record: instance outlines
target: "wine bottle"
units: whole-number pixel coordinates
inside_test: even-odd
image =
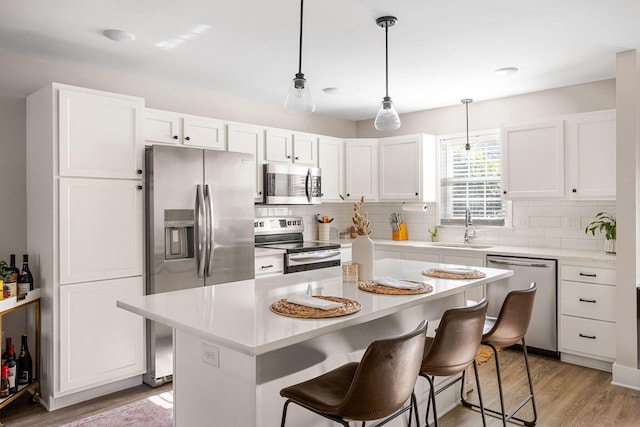
[[[6,340],[6,344],[5,349],[1,356],[1,361],[0,366],[4,366],[5,364],[6,359],[8,358],[8,354],[9,346],[11,345],[12,341],[10,337],[7,337]]]
[[[10,257],[9,275],[6,280],[4,284],[3,291],[3,297],[6,298],[12,297],[17,295],[17,284],[19,277],[20,270],[18,270],[15,264],[15,254],[11,254]]]
[[[14,347],[11,343],[9,346],[7,361],[6,359],[4,366],[8,367],[9,391],[10,395],[15,393],[18,391],[17,380],[16,382],[17,376],[17,363],[15,357]]]
[[[26,297],[27,293],[33,289],[33,278],[28,265],[28,255],[24,253],[23,258],[23,265],[18,280],[18,284],[17,295],[18,299],[22,299]]]
[[[27,336],[22,334],[22,341],[20,354],[18,358],[17,365],[17,381],[18,385],[25,385],[31,383],[33,379],[33,369],[32,358],[29,352],[27,342]]]
[[[1,368],[0,381],[0,398],[5,398],[9,396],[9,391],[8,366],[2,366]]]

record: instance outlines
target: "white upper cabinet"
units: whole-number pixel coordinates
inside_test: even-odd
[[[566,163],[567,197],[573,199],[614,199],[616,194],[616,121],[615,110],[601,111],[570,116],[565,119]]]
[[[562,197],[564,193],[564,132],[562,119],[544,122],[503,127],[501,131],[502,151],[502,169],[503,189],[506,199],[550,197]]]
[[[317,156],[317,141],[318,137],[314,135],[298,133],[293,133],[289,131],[276,129],[267,129],[265,133],[265,158],[266,162],[286,163],[312,167],[318,167]]]
[[[144,139],[147,144],[154,144],[159,143],[176,145],[180,144],[188,146],[221,150],[226,150],[226,139],[224,122],[220,120],[206,117],[196,116],[183,114],[167,111],[146,108],[144,116]]]
[[[144,138],[146,142],[151,144],[160,143],[177,145],[181,140],[182,131],[181,130],[181,121],[178,113],[170,112],[146,108],[144,116]]]
[[[140,98],[88,90],[81,90],[62,88],[58,91],[59,131],[59,176],[122,178],[126,179],[139,178],[142,172],[143,156],[141,127],[144,108],[144,100]]]
[[[379,200],[397,200],[431,202],[436,201],[436,156],[435,137],[428,135],[409,135],[409,136],[382,138],[379,142],[379,175],[380,180],[379,189]]]
[[[299,165],[313,167],[318,167],[318,137],[314,135],[297,133],[293,133],[293,163]]]
[[[262,127],[240,124],[229,124],[227,128],[227,133],[228,151],[247,153],[253,154],[254,168],[256,172],[255,181],[254,198],[257,201],[262,201],[263,195],[263,177],[264,151],[264,131]]]
[[[339,195],[345,195],[345,181],[344,140],[338,138],[324,137],[318,138],[318,163],[321,170],[321,174],[322,202],[337,202],[341,201]]]
[[[374,201],[378,199],[378,176],[379,158],[378,139],[372,138],[345,139],[345,173],[346,177],[345,184],[345,196],[347,200],[359,200],[363,195],[367,201]]]
[[[225,150],[225,129],[224,122],[220,120],[203,117],[189,116],[182,117],[183,142],[185,146],[189,146],[214,149],[221,150]]]

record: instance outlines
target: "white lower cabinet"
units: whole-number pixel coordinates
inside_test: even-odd
[[[259,255],[255,256],[255,274],[256,278],[259,278],[271,276],[280,275],[284,273],[284,258],[283,254],[270,254],[268,255]]]
[[[559,344],[562,361],[574,363],[598,369],[610,371],[616,356],[616,313],[615,309],[616,271],[611,268],[589,265],[561,265],[559,333]]]
[[[135,277],[68,285],[60,287],[59,376],[59,389],[60,393],[83,390],[144,373],[144,319],[117,307],[116,300],[141,295],[143,291],[143,277]]]

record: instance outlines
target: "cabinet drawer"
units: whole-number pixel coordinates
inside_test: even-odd
[[[565,280],[614,285],[616,284],[616,272],[614,269],[598,268],[582,266],[562,266],[562,279]]]
[[[561,351],[573,352],[577,352],[604,358],[615,359],[616,353],[616,323],[586,319],[563,315],[561,318]]]
[[[561,313],[569,315],[591,318],[591,319],[615,322],[615,286],[593,284],[567,281],[562,281],[561,295]]]
[[[284,256],[281,254],[277,255],[274,255],[258,257],[255,258],[255,275],[257,276],[262,275],[283,273],[284,269]]]

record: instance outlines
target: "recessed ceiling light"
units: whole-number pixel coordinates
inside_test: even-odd
[[[495,73],[501,75],[507,75],[515,73],[519,70],[518,69],[517,67],[502,67],[504,68],[499,68],[495,70]]]
[[[132,41],[136,39],[135,35],[129,32],[121,30],[115,29],[108,29],[103,31],[103,34],[108,38],[114,41],[119,41],[117,42],[126,41]]]
[[[321,90],[324,90],[322,91],[328,94],[338,94],[342,92],[343,92],[343,90],[342,88],[332,87],[328,87]]]

